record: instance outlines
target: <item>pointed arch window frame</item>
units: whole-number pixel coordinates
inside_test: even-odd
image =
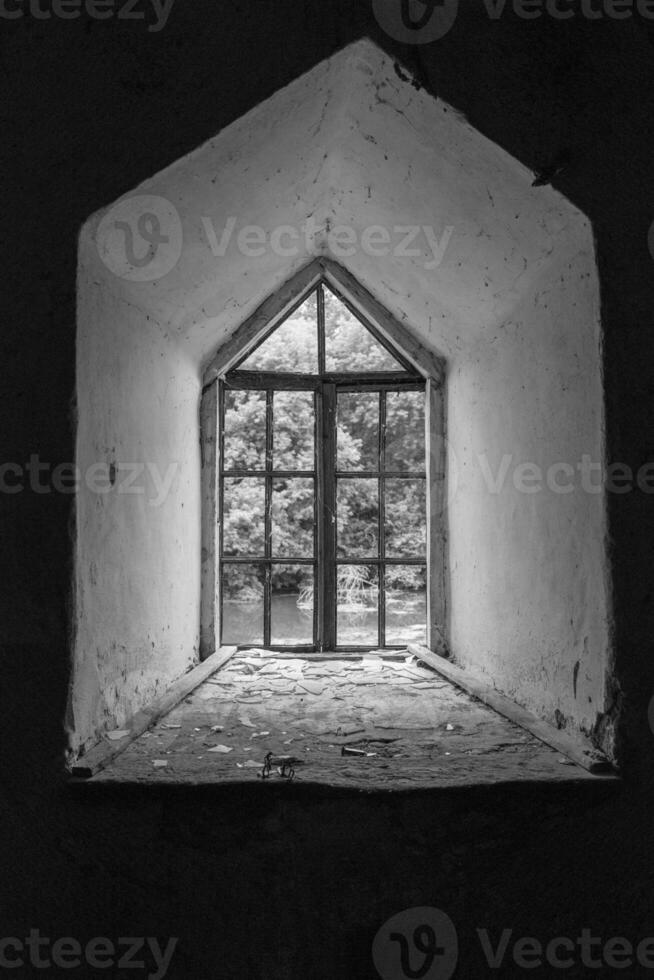
[[[202,492],[200,646],[200,656],[203,661],[218,649],[220,636],[219,563],[218,487],[219,483],[219,385],[299,307],[322,281],[405,369],[395,374],[425,382],[425,432],[427,497],[427,645],[433,652],[443,652],[448,630],[448,606],[446,563],[445,452],[444,403],[445,361],[426,347],[344,268],[332,260],[320,256],[311,262],[287,281],[258,307],[217,350],[204,371],[200,408],[201,485]],[[359,372],[322,373],[318,375],[278,372],[239,372],[241,378],[252,375],[252,385],[256,386],[262,376],[273,377],[282,387],[305,386],[308,378],[359,379]],[[392,379],[395,372],[366,372],[366,382],[373,384]],[[319,364],[325,363],[323,350]]]
[[[422,380],[415,367],[398,351],[388,341],[376,328],[369,318],[354,308],[345,295],[323,276],[300,295],[288,311],[244,354],[238,362],[225,373],[225,377],[239,379],[241,383],[256,382],[262,378],[281,384],[306,384],[319,379],[325,381],[346,381],[353,377],[364,377],[369,382],[417,379]],[[395,361],[391,369],[340,371],[332,370],[327,367],[330,340],[326,332],[326,298],[322,287],[326,287],[331,294],[353,317],[370,337]],[[316,371],[307,370],[287,371],[270,368],[249,368],[244,365],[265,346],[268,340],[287,323],[291,320],[313,294],[316,294]]]

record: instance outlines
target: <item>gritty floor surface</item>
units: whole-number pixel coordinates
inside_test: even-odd
[[[132,743],[110,766],[93,777],[92,782],[207,784],[242,782],[279,782],[288,778],[276,762],[263,780],[265,755],[290,756],[294,782],[377,790],[531,781],[598,780],[519,727],[466,694],[407,655],[389,659],[370,654],[354,660],[311,660],[251,651],[239,653],[149,731]]]

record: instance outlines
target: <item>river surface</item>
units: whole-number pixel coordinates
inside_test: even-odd
[[[396,593],[387,599],[386,620],[386,643],[392,645],[426,641],[426,592],[412,592]],[[296,594],[273,595],[271,602],[272,645],[291,645],[312,644],[312,610],[298,607]],[[263,603],[259,601],[245,602],[226,600],[224,604],[223,644],[262,644]],[[337,610],[337,642],[338,646],[353,645],[377,645],[377,609],[352,610],[342,606]]]

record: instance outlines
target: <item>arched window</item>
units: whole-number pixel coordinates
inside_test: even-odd
[[[219,645],[259,646],[267,649],[312,651],[402,648],[410,641],[426,643],[436,614],[440,631],[444,609],[443,576],[431,566],[442,563],[442,554],[434,555],[435,521],[430,481],[442,485],[442,472],[435,474],[433,427],[441,425],[441,412],[434,418],[436,379],[427,376],[389,333],[390,316],[384,315],[385,330],[341,286],[353,284],[327,280],[325,262],[288,304],[288,290],[280,296],[281,306],[261,331],[262,310],[244,327],[228,346],[226,365],[220,366],[221,351],[211,367],[203,405],[209,514],[205,520],[206,563],[203,625],[210,635],[205,655]],[[435,589],[439,589],[438,610],[433,609]]]

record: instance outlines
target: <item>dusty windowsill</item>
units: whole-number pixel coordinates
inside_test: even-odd
[[[293,757],[294,785],[317,785],[378,791],[533,782],[596,782],[616,777],[593,775],[429,669],[399,657],[381,660],[373,654],[358,660],[312,660],[252,653],[239,653],[86,783],[100,784],[181,785],[259,784],[263,787],[287,782],[276,763],[265,780],[261,776],[265,755]]]

